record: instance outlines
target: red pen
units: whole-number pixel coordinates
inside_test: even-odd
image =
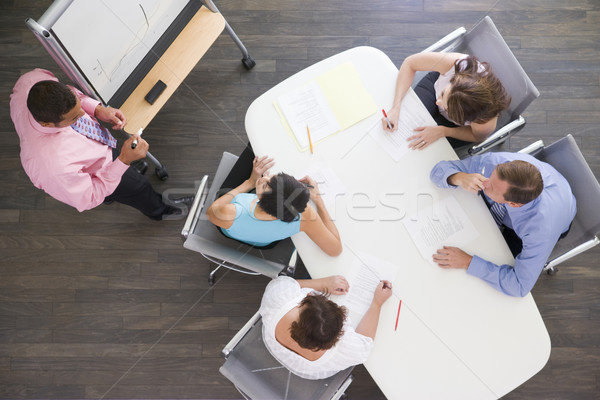
[[[392,129],[392,125],[388,118],[386,113],[384,109],[382,109],[382,112],[387,123],[387,125],[390,130]]]
[[[395,325],[395,332],[397,329],[399,318],[399,316],[402,302],[403,301],[399,300],[399,304],[398,308],[397,317]]]

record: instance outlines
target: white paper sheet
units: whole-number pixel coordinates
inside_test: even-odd
[[[311,140],[313,144],[326,137],[342,129],[341,128],[334,115],[317,81],[312,82],[277,98],[277,103],[281,111],[285,117],[301,148],[309,147],[307,125],[310,129]]]
[[[335,206],[336,196],[343,195],[346,193],[346,188],[340,179],[330,167],[324,164],[318,164],[312,166],[301,175],[296,177],[299,179],[307,175],[314,179],[318,185],[318,189],[329,212],[333,215]]]
[[[391,156],[394,161],[399,161],[409,150],[407,139],[415,134],[414,129],[418,127],[431,125],[431,121],[421,117],[423,115],[422,110],[415,110],[416,105],[411,100],[413,99],[407,97],[402,106],[398,123],[398,129],[393,132],[388,132],[384,130],[380,119],[369,131],[369,135]]]
[[[423,258],[432,263],[433,263],[432,256],[436,251],[445,245],[452,246],[461,247],[469,243],[479,236],[479,233],[458,202],[452,195],[438,202],[437,207],[429,207],[423,210],[417,215],[412,215],[402,221]]]
[[[355,313],[361,316],[366,312],[371,303],[375,289],[381,280],[387,280],[391,282],[395,279],[397,269],[396,265],[380,259],[366,253],[357,253],[357,257],[353,260],[352,270],[358,270],[357,274],[349,280],[350,287],[348,292],[340,302],[340,303],[348,308],[350,312]]]

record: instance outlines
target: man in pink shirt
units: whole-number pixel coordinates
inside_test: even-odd
[[[125,141],[119,154],[116,150],[116,140],[97,123],[96,119],[113,124],[113,129],[122,129],[127,120],[120,110],[102,106],[100,102],[88,97],[76,89],[58,82],[51,72],[39,68],[21,76],[14,87],[10,103],[10,114],[20,139],[22,165],[33,184],[56,199],[81,211],[91,209],[102,203],[116,201],[134,207],[150,218],[157,220],[180,218],[185,214],[185,208],[173,207],[164,203],[161,195],[154,191],[148,179],[129,165],[133,162],[145,157],[149,146],[145,140],[136,135]],[[135,138],[139,144],[133,149],[132,143]]]

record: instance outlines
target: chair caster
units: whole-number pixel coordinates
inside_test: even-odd
[[[214,273],[210,273],[208,277],[208,283],[211,288],[214,285],[215,281]]]
[[[146,161],[142,160],[137,160],[133,162],[129,165],[132,167],[141,174],[144,175],[146,172],[148,168],[148,164]]]
[[[156,175],[157,175],[160,180],[164,181],[168,179],[168,173],[167,169],[163,164],[161,167],[157,167],[155,170]]]
[[[256,64],[256,63],[248,54],[248,57],[244,58],[241,60],[244,66],[247,70],[251,70]]]
[[[558,268],[554,267],[549,269],[545,272],[550,276],[555,275],[558,270]]]

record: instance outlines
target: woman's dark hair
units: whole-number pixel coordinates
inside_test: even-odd
[[[470,56],[455,63],[455,74],[450,81],[452,86],[447,98],[447,109],[448,117],[458,124],[463,126],[466,121],[484,123],[497,116],[505,109],[509,107],[511,99],[498,77],[494,74],[490,65],[486,62],[479,62],[475,56]],[[478,71],[480,63],[485,68],[480,72]]]
[[[285,222],[291,222],[298,219],[300,213],[302,213],[305,209],[310,197],[310,193],[307,187],[290,175],[283,173],[279,173],[271,178],[267,184],[271,190],[262,193],[259,200],[259,206],[270,215]]]
[[[39,81],[30,89],[27,100],[27,107],[37,122],[58,123],[62,121],[62,117],[75,107],[77,103],[77,99],[74,93],[65,85],[59,82],[51,80]]]
[[[292,323],[290,329],[291,337],[302,347],[313,351],[326,350],[331,348],[336,344],[343,334],[343,326],[346,316],[346,309],[329,300],[326,295],[318,293],[312,293],[304,298],[299,305],[301,311],[298,320]]]

